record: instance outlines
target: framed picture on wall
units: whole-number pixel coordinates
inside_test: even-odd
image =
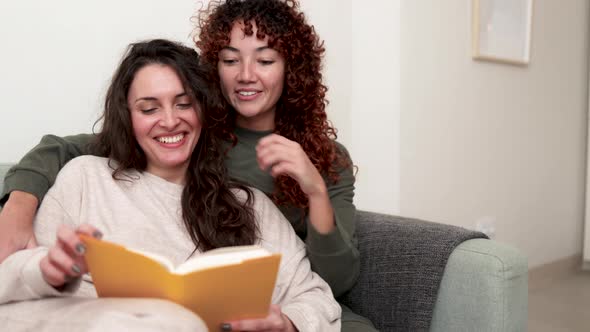
[[[528,65],[530,58],[530,51],[533,10],[533,0],[472,0],[472,20],[473,24],[472,35],[472,55],[474,59],[518,65]]]

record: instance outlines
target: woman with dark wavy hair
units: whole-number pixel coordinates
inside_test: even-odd
[[[118,307],[121,301],[97,299],[92,283],[81,281],[87,270],[84,258],[85,247],[78,234],[82,233],[107,239],[125,246],[163,255],[178,265],[189,257],[211,249],[230,246],[258,244],[282,256],[269,314],[266,318],[238,321],[244,331],[255,322],[255,328],[277,331],[340,331],[340,309],[325,282],[312,271],[305,252],[305,246],[276,206],[260,191],[229,181],[217,131],[217,120],[211,115],[220,102],[216,90],[195,50],[163,39],[132,44],[113,78],[107,93],[101,129],[90,149],[98,156],[83,156],[72,160],[60,172],[54,185],[45,196],[35,220],[35,235],[40,246],[14,253],[0,265],[0,303],[18,302],[0,306],[0,321],[4,322],[14,315],[35,312],[32,319],[4,326],[9,330],[32,328],[42,320],[51,324],[46,330],[62,330],[67,326],[80,330],[106,329],[100,316],[110,321],[110,327],[117,330],[150,329],[178,330],[177,316],[191,323],[181,327],[201,331],[206,329],[195,315],[174,313],[185,309],[172,309],[165,305],[137,300],[132,313]],[[48,296],[66,297],[58,301],[24,301]],[[226,322],[219,329],[231,329],[233,322]],[[168,308],[169,315],[158,312]],[[79,306],[80,297],[87,299]]]

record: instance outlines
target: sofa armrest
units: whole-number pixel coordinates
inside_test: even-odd
[[[506,245],[493,241],[478,239],[464,241],[452,253],[446,266],[439,290],[430,331],[480,331],[484,332],[509,331],[526,331],[527,326],[528,286],[528,264],[525,256],[517,250]]]
[[[353,288],[339,300],[357,313],[371,320],[379,330],[386,331],[398,330],[423,331],[429,329],[439,287],[448,258],[455,247],[467,239],[486,236],[485,235],[458,227],[425,221],[369,212],[356,211],[358,245],[361,257],[361,263],[359,279]]]

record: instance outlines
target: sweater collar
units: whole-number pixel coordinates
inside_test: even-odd
[[[238,141],[255,142],[264,137],[273,133],[273,130],[257,131],[240,127],[236,127],[234,132],[236,135],[238,139]]]

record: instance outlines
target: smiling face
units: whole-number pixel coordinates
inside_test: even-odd
[[[257,30],[254,24],[252,36],[246,36],[243,31],[243,23],[234,23],[230,36],[230,43],[219,52],[218,71],[224,96],[237,112],[237,125],[241,127],[256,130],[274,130],[274,119],[277,103],[283,91],[285,72],[285,62],[283,57],[275,50],[268,47],[267,37],[261,40],[256,37]]]
[[[146,156],[147,164],[146,171],[172,182],[182,184],[185,176],[192,153],[199,139],[201,131],[201,123],[197,114],[198,105],[186,92],[182,82],[175,71],[171,67],[159,64],[150,64],[137,71],[129,90],[127,97],[127,103],[130,113],[135,138]]]

